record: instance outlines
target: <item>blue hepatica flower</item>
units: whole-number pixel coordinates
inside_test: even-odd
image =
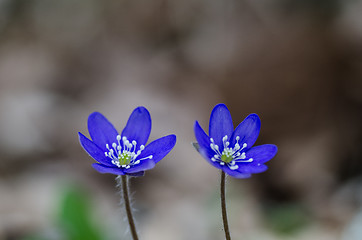
[[[92,158],[99,162],[91,164],[99,173],[109,173],[119,175],[144,176],[144,171],[150,169],[170,152],[176,143],[176,135],[169,135],[158,139],[145,146],[151,131],[151,118],[147,109],[143,107],[137,107],[132,113],[129,118],[126,126],[120,135],[114,127],[101,113],[95,112],[91,114],[88,119],[88,130],[92,141],[79,132],[79,139],[82,146]]]
[[[268,144],[252,147],[255,142],[256,141],[260,131],[260,119],[257,114],[251,114],[234,129],[230,112],[225,104],[219,104],[214,107],[210,117],[209,130],[209,137],[196,120],[194,127],[195,136],[198,143],[198,150],[203,157],[212,165],[217,168],[220,169],[229,175],[236,178],[247,178],[251,176],[251,174],[263,172],[267,170],[267,166],[264,163],[274,157],[277,152],[277,146],[270,144]]]

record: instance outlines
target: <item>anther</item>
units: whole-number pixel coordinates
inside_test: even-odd
[[[231,170],[235,170],[238,169],[238,165],[231,165],[233,166],[229,166],[229,167]]]

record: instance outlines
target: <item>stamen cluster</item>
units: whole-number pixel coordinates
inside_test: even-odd
[[[141,159],[137,159],[137,158],[141,153],[144,149],[145,147],[144,145],[140,145],[139,150],[137,150],[137,143],[134,139],[131,143],[126,136],[121,137],[120,135],[117,135],[116,140],[117,138],[117,142],[112,143],[112,148],[109,147],[109,144],[106,144],[106,148],[108,149],[108,152],[105,152],[105,156],[110,158],[112,160],[112,164],[117,165],[115,166],[124,168],[129,169],[132,165],[139,164],[141,160],[148,159],[152,159],[153,156],[151,155]]]
[[[231,170],[235,170],[239,168],[236,164],[236,162],[252,162],[253,158],[246,159],[246,153],[241,151],[246,148],[248,144],[244,143],[243,143],[241,148],[239,142],[240,138],[238,135],[236,138],[236,142],[233,148],[229,147],[230,143],[228,140],[228,137],[229,136],[225,135],[222,140],[223,145],[222,148],[222,153],[220,147],[216,144],[215,143],[213,138],[210,138],[210,146],[212,150],[216,153],[211,159],[213,162],[218,162],[222,166],[226,164]]]

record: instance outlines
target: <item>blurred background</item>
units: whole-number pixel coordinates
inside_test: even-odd
[[[97,173],[91,166],[92,160],[79,145],[77,131],[88,135],[86,123],[89,113],[100,111],[121,131],[133,109],[141,105],[149,109],[153,122],[150,140],[173,133],[178,136],[178,143],[170,154],[142,178],[133,178],[131,184],[140,238],[144,240],[214,240],[223,239],[219,198],[219,172],[207,163],[192,147],[194,121],[199,120],[203,128],[207,130],[210,111],[218,103],[223,102],[229,107],[235,126],[251,113],[258,113],[262,121],[261,134],[256,144],[274,143],[280,148],[277,156],[268,163],[269,171],[246,179],[227,179],[227,198],[230,226],[234,240],[319,239],[362,240],[362,147],[362,0],[237,0],[131,0],[45,0],[0,0],[0,240],[67,240],[130,239],[114,175]]]

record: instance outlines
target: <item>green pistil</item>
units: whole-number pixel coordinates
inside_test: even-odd
[[[118,158],[119,160],[120,165],[129,165],[131,160],[131,154],[129,152],[125,152],[125,153],[120,154]]]
[[[230,163],[233,159],[233,155],[232,152],[224,150],[221,156],[221,160],[226,163]]]

